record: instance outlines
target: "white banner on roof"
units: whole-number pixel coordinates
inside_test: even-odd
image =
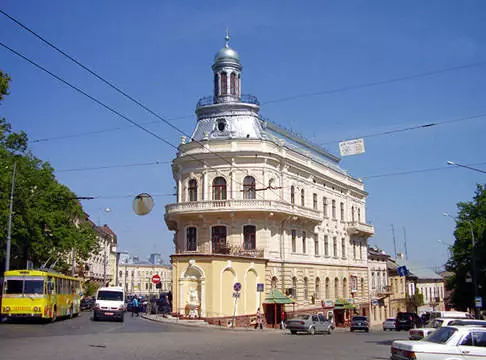
[[[349,156],[354,155],[361,154],[365,152],[364,140],[365,139],[361,138],[360,139],[356,139],[340,142],[339,143],[340,155],[343,156]]]

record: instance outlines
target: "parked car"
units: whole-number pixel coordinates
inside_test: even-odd
[[[80,302],[80,310],[83,311],[89,311],[93,309],[95,304],[95,299],[93,298],[82,298]]]
[[[420,341],[400,340],[402,341],[393,341],[391,348],[391,360],[407,360],[412,359],[421,360],[450,359],[459,359],[478,360],[486,358],[486,328],[482,327],[466,325],[456,325],[452,326],[441,327],[427,337]]]
[[[409,330],[413,328],[422,327],[423,325],[421,319],[416,313],[408,312],[400,312],[397,314],[396,321],[396,329],[397,331],[404,330]]]
[[[302,314],[294,318],[287,320],[287,329],[290,330],[291,334],[295,334],[298,332],[305,332],[309,334],[313,335],[317,333],[323,333],[332,334],[332,322],[325,317],[321,314],[314,314],[310,315],[306,314]]]
[[[368,318],[365,316],[353,316],[351,320],[350,331],[352,332],[355,330],[362,330],[368,332],[369,332],[369,325]]]
[[[396,318],[387,318],[383,323],[383,329],[384,331],[389,330],[395,330],[396,326]]]
[[[463,318],[459,319],[449,318],[436,318],[427,323],[425,327],[412,329],[409,332],[409,340],[420,340],[426,337],[435,331],[439,328],[444,326],[455,325],[469,325],[486,326],[486,321],[479,320],[475,320]]]

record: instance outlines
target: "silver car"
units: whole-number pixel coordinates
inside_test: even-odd
[[[395,330],[396,326],[396,318],[387,318],[383,323],[383,329],[384,331],[389,330]]]
[[[314,335],[317,333],[323,333],[332,334],[332,322],[325,317],[321,314],[303,314],[298,316],[287,321],[287,329],[290,330],[291,334],[295,334],[298,332],[305,332],[309,334]]]

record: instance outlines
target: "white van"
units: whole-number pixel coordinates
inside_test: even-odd
[[[124,321],[125,305],[125,293],[123,287],[102,287],[98,289],[96,296],[96,301],[95,306],[93,312],[93,320],[96,321],[100,319],[108,319],[106,318],[117,320],[122,322]]]

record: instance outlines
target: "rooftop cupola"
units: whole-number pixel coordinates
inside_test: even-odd
[[[214,74],[214,97],[215,103],[231,102],[240,101],[241,97],[241,72],[242,68],[240,61],[239,54],[233,49],[229,47],[229,43],[230,37],[228,32],[225,37],[225,46],[216,53],[214,63],[212,67]]]

